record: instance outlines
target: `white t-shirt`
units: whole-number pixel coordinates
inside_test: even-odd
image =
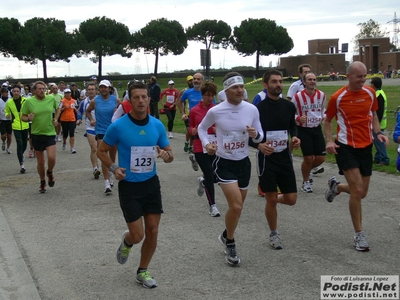
[[[305,87],[301,79],[300,79],[296,81],[292,83],[292,84],[289,88],[287,95],[287,98],[291,98],[290,99],[294,97],[294,95],[301,91],[305,89]]]
[[[216,155],[223,158],[236,161],[241,160],[248,156],[248,140],[249,136],[247,130],[247,126],[254,127],[259,134],[258,139],[253,138],[253,142],[257,143],[261,142],[264,136],[260,121],[258,109],[253,105],[245,101],[241,101],[239,105],[234,105],[225,100],[224,102],[210,109],[198,127],[198,134],[202,143],[203,147],[210,142],[207,132],[208,128],[215,124],[216,130],[218,148],[217,149]]]

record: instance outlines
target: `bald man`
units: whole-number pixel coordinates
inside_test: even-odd
[[[362,62],[356,61],[348,66],[346,76],[348,80],[348,84],[332,95],[328,103],[324,123],[324,127],[325,135],[327,140],[326,149],[329,154],[335,154],[337,164],[339,169],[339,173],[344,175],[347,183],[341,183],[333,176],[328,181],[328,189],[326,192],[325,197],[328,202],[332,202],[339,193],[344,192],[349,194],[349,208],[352,221],[355,232],[354,241],[354,245],[357,251],[369,251],[370,248],[365,234],[362,227],[362,221],[361,200],[366,197],[372,172],[372,157],[373,133],[375,133],[379,141],[388,145],[389,140],[380,130],[379,120],[376,112],[378,108],[378,104],[375,92],[371,87],[364,85],[366,80],[367,72],[366,66]],[[331,120],[336,117],[337,121],[336,139],[333,141],[332,132],[332,125]]]

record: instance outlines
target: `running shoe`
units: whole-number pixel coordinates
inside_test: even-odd
[[[99,179],[99,175],[102,173],[97,169],[95,171],[94,169],[93,176],[94,174],[94,179]]]
[[[29,152],[29,158],[33,158],[34,157],[34,153],[32,149],[30,149]]]
[[[106,191],[104,192],[107,196],[108,195],[112,193],[111,187],[108,185],[106,185],[105,190]]]
[[[366,252],[370,250],[366,237],[364,233],[365,232],[360,232],[354,236],[354,245],[357,251]]]
[[[23,166],[25,165],[21,165],[20,169],[20,173],[25,173],[26,171],[25,167]]]
[[[125,238],[126,236],[129,232],[129,230],[127,230],[123,233],[122,237],[122,241],[118,249],[116,254],[117,260],[120,264],[125,264],[127,261],[132,248],[127,247],[125,244]]]
[[[11,152],[9,148],[7,148],[6,151],[8,154],[11,154]]]
[[[5,142],[2,142],[2,151],[5,151],[6,148],[5,147],[6,143],[5,145]]]
[[[171,131],[168,133],[168,137],[169,139],[173,138],[173,135]]]
[[[53,172],[51,172],[47,171],[48,183],[50,187],[54,187],[55,183],[54,176],[53,177]]]
[[[270,244],[271,248],[276,249],[274,250],[279,250],[283,249],[283,248],[280,236],[279,234],[275,235],[270,235]]]
[[[313,185],[313,174],[314,173],[310,172],[309,177],[309,181],[310,185]]]
[[[262,190],[259,184],[258,185],[258,196],[263,197],[265,197],[265,194]]]
[[[311,170],[311,173],[315,175],[317,174],[320,174],[324,172],[324,167],[319,166],[314,168]]]
[[[312,189],[309,181],[306,181],[302,183],[302,187],[301,190],[306,193],[312,193],[313,191]]]
[[[184,149],[183,148],[184,152],[188,152],[189,150],[189,142],[185,142]]]
[[[143,285],[143,287],[151,289],[154,288],[158,287],[157,286],[156,280],[152,277],[150,275],[149,271],[145,270],[143,271],[142,271],[137,274],[136,281],[137,282]]]
[[[57,143],[58,142],[62,142],[62,140],[58,135],[56,138]]]
[[[218,217],[220,216],[220,212],[218,210],[216,206],[216,204],[214,204],[210,206],[210,210],[209,213],[211,217]]]
[[[222,245],[224,246],[225,249],[226,243],[226,238],[223,237],[223,234],[221,234],[218,236],[218,240],[221,244]]]
[[[111,187],[115,186],[114,185],[113,175],[110,171],[109,174],[109,182]]]
[[[198,196],[202,197],[201,196],[205,193],[203,192],[205,191],[203,183],[204,179],[201,175],[199,178],[198,176],[198,185],[197,192]]]
[[[63,143],[62,148],[62,150],[65,150],[66,148],[66,144]]]
[[[71,154],[75,154],[76,152],[77,151],[73,148],[71,148]]]
[[[332,202],[333,200],[339,193],[336,192],[338,184],[340,184],[339,180],[338,182],[335,176],[332,176],[328,181],[328,188],[325,193],[325,198],[328,202]]]
[[[194,154],[190,154],[189,157],[190,162],[191,160],[193,170],[196,171],[200,170],[199,169],[199,166],[195,158]]]
[[[240,259],[237,254],[236,250],[236,246],[234,242],[233,244],[227,244],[225,250],[225,258],[227,263],[232,266],[237,265],[240,263]]]
[[[46,182],[44,179],[42,182],[41,180],[40,186],[39,193],[45,193],[47,192],[46,187]]]

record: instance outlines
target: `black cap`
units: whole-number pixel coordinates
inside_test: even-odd
[[[1,89],[1,93],[5,92],[9,92],[9,91],[6,87],[2,87]]]

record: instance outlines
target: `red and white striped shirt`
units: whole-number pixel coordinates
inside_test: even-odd
[[[307,127],[311,128],[318,127],[325,116],[324,111],[326,96],[322,91],[316,89],[314,95],[309,95],[306,90],[301,91],[294,95],[294,96],[291,100],[294,104],[296,108],[296,112],[295,116],[296,124],[301,127]],[[300,117],[306,115],[307,119],[306,123],[300,123]]]

